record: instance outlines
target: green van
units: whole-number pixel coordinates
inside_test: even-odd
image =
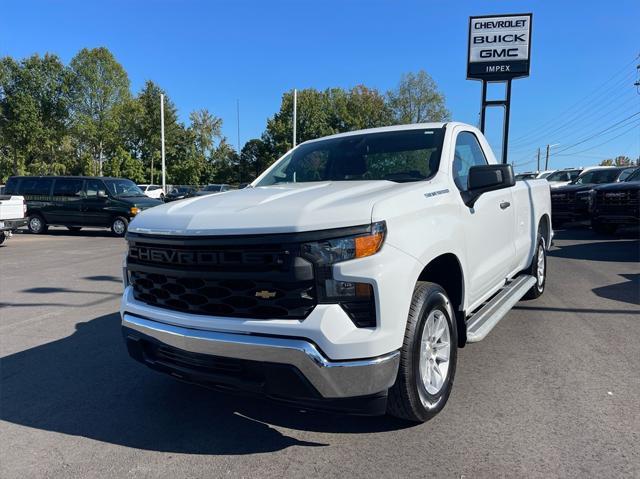
[[[109,227],[116,236],[124,236],[130,220],[142,210],[161,204],[162,201],[147,197],[134,182],[128,179],[105,177],[64,176],[17,176],[9,178],[5,188],[6,193],[24,196],[27,206],[28,227],[31,233],[39,234],[45,233],[50,225],[63,226],[74,232],[84,227]]]

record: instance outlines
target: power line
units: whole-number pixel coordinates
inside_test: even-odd
[[[623,132],[605,141],[584,150],[577,152],[569,154],[556,153],[557,156],[571,156],[581,154],[592,150],[610,142],[635,130],[640,124],[640,119],[637,121],[631,123],[633,123],[631,127]]]
[[[639,54],[626,64],[619,70],[589,93],[581,98],[559,114],[555,116],[556,120],[560,118],[572,111],[576,107],[599,91],[603,87],[626,70],[630,66],[636,62],[640,58],[640,54]],[[513,139],[513,142],[517,143],[526,138],[529,138],[549,129],[549,121],[542,123],[539,127],[535,127],[527,133]]]
[[[628,101],[619,103],[620,100],[631,100],[626,98],[624,92],[612,100],[611,92],[617,90],[630,80],[632,76],[626,75],[630,78],[625,77],[622,82],[618,82],[610,89],[604,92],[602,96],[587,104],[574,112],[571,116],[559,123],[548,125],[546,129],[535,135],[526,135],[519,140],[512,142],[512,146],[521,146],[539,143],[540,138],[550,133],[556,135],[561,132],[576,126],[577,123],[586,119],[597,116],[601,118],[608,115],[613,111],[621,106],[629,106]],[[601,110],[603,106],[614,106],[610,108],[603,114]]]
[[[640,111],[635,113],[594,134],[579,141],[573,144],[560,149],[556,151],[556,155],[576,146],[584,143],[604,133],[634,117],[640,114]]]

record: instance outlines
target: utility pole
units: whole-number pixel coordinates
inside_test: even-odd
[[[294,89],[293,104],[293,147],[297,146],[296,145],[297,129],[297,89]]]
[[[164,95],[160,93],[160,102],[161,124],[161,150],[162,172],[162,190],[166,195],[166,183],[165,147],[164,119]]]
[[[540,156],[541,152],[539,147],[538,146],[537,153],[537,170],[539,173],[540,169]]]
[[[546,149],[546,155],[545,166],[545,170],[549,169],[548,168],[549,159],[550,153],[550,146],[551,145],[547,144]]]

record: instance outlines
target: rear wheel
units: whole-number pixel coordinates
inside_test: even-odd
[[[31,233],[36,234],[43,234],[48,230],[48,226],[40,215],[31,215],[28,220],[28,228]]]
[[[388,406],[388,414],[414,422],[424,422],[437,414],[445,405],[450,394],[455,374],[457,354],[457,333],[456,324],[447,295],[441,287],[433,283],[421,282],[415,288],[408,319],[396,382],[389,391]]]
[[[538,237],[536,247],[536,252],[529,268],[525,272],[535,278],[536,282],[528,292],[523,297],[523,299],[535,299],[541,296],[544,292],[546,283],[547,261],[547,255],[546,242],[542,234],[538,233]]]
[[[121,237],[125,235],[128,225],[128,220],[123,217],[115,217],[112,222],[111,229],[114,235]]]

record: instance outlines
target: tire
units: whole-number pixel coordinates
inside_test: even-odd
[[[617,229],[617,225],[608,224],[597,221],[591,220],[591,227],[596,233],[608,235],[615,233]]]
[[[450,396],[455,374],[458,343],[456,321],[445,291],[437,284],[426,282],[419,282],[414,290],[403,343],[398,374],[395,384],[389,390],[387,412],[396,417],[413,422],[425,422],[442,410]],[[440,335],[434,341],[432,334],[442,328]],[[439,370],[441,374],[436,374],[434,370]],[[443,360],[448,355],[448,361]],[[448,346],[442,346],[448,342]]]
[[[536,278],[536,282],[528,292],[524,295],[522,299],[527,300],[535,299],[541,296],[544,292],[546,284],[547,268],[547,251],[546,242],[542,234],[538,231],[536,246],[536,252],[531,264],[524,272]]]
[[[47,232],[48,226],[41,215],[31,215],[28,220],[28,228],[31,234],[42,234]]]
[[[66,227],[69,231],[76,232],[81,230],[82,228],[83,227],[73,226],[66,226]]]
[[[6,238],[5,232],[4,231],[0,231],[0,245],[3,244]]]
[[[115,236],[122,237],[125,235],[128,227],[128,220],[123,217],[115,217],[112,222],[111,226],[111,230]]]

